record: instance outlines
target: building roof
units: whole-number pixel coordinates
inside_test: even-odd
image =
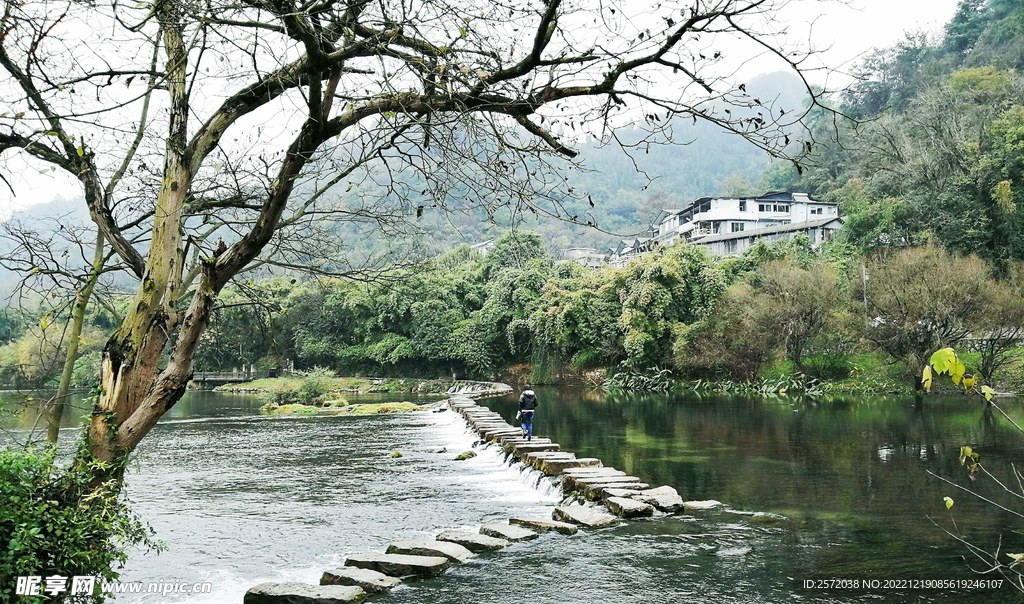
[[[826,226],[828,226],[832,223],[838,223],[833,228],[837,228],[843,224],[843,219],[838,217],[830,217],[817,220],[773,226],[760,229],[755,229],[747,231],[741,231],[711,235],[692,240],[692,244],[703,244],[736,239],[740,239],[788,232],[799,231]]]
[[[715,200],[728,199],[746,200],[755,202],[778,201],[811,203],[821,205],[835,206],[839,204],[832,202],[826,202],[813,199],[806,193],[796,193],[776,191],[771,191],[762,195],[752,196],[737,196],[701,197],[694,200],[685,206],[681,210],[671,209],[663,209],[656,219],[654,224],[660,224],[670,216],[687,211],[707,201]]]

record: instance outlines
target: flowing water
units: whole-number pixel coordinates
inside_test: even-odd
[[[951,512],[960,533],[993,550],[1002,534],[1002,552],[1024,552],[1019,520],[925,473],[930,471],[1021,510],[985,476],[971,484],[958,461],[960,445],[973,445],[992,474],[1009,478],[1010,462],[1024,460],[1024,437],[972,400],[927,398],[922,407],[900,398],[864,398],[818,405],[784,400],[701,399],[692,395],[625,395],[575,389],[540,388],[536,430],[582,456],[594,456],[653,485],[673,484],[686,499],[718,499],[729,511],[642,520],[572,536],[546,535],[454,568],[443,577],[397,588],[386,600],[394,603],[643,602],[1019,602],[1010,589],[805,589],[805,580],[938,580],[978,578],[962,559],[967,551],[928,519],[952,531]],[[491,447],[465,462],[452,459],[475,443],[461,418],[452,412],[366,417],[263,417],[256,397],[191,391],[143,443],[127,481],[133,507],[154,529],[167,548],[159,554],[136,552],[122,573],[124,581],[211,581],[213,592],[202,596],[119,596],[116,602],[192,602],[239,603],[246,588],[263,581],[317,581],[322,570],[341,563],[347,553],[382,548],[398,538],[429,538],[441,529],[474,526],[514,515],[547,515],[560,496],[549,480],[509,463]],[[7,421],[8,437],[23,437],[35,419],[29,410]],[[512,419],[516,407],[512,397],[481,401]],[[759,524],[740,512],[771,512],[789,519],[777,524]],[[62,430],[62,446],[71,448],[78,430]],[[1002,401],[1013,417],[1020,417],[1015,401]],[[942,497],[957,502],[947,513]]]

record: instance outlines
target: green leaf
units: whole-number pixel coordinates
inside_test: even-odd
[[[1011,558],[1014,562],[1009,566],[1012,567],[1016,565],[1021,562],[1024,558],[1024,554],[1018,553],[1007,553],[1007,556]]]
[[[986,400],[991,400],[995,394],[995,391],[990,387],[986,385],[981,386],[981,393],[985,396]]]
[[[962,446],[961,448],[959,462],[960,460],[961,465],[964,464],[965,460],[969,457],[973,455],[972,447],[967,446]]]
[[[466,37],[467,33],[467,31],[465,28],[461,28],[459,29],[460,35],[460,37]]]
[[[941,375],[949,371],[957,360],[955,353],[952,348],[945,348],[935,352],[931,357],[929,362],[931,366],[933,366],[936,372]]]
[[[76,151],[79,157],[83,157],[84,155],[84,150],[82,146],[80,146],[76,148]]]
[[[948,497],[943,497],[943,500],[947,509],[947,510],[951,508],[954,504],[954,503],[953,499],[947,496]]]
[[[959,385],[961,382],[961,380],[966,371],[965,365],[958,358],[954,363],[950,370],[952,380],[954,384]]]

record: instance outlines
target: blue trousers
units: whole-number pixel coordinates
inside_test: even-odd
[[[520,426],[524,435],[532,436],[532,432],[534,413],[533,411],[521,411]]]

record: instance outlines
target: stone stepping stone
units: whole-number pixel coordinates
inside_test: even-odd
[[[366,594],[363,589],[357,586],[333,585],[313,585],[295,582],[289,582],[277,583],[270,582],[257,585],[249,589],[243,597],[243,604],[343,604],[362,601]]]
[[[531,462],[536,461],[540,461],[548,459],[576,459],[575,453],[562,451],[538,451],[536,452],[527,452],[519,454],[521,457]]]
[[[562,534],[569,535],[575,534],[578,530],[577,526],[569,523],[539,518],[510,518],[509,524],[523,526],[536,531],[554,531]]]
[[[705,511],[721,507],[725,505],[716,500],[701,500],[699,501],[688,501],[684,502],[684,509],[687,511]]]
[[[612,525],[617,523],[618,519],[616,516],[598,511],[593,508],[582,506],[559,506],[554,509],[553,514],[553,519],[592,528]]]
[[[630,499],[618,497],[610,497],[604,501],[606,505],[614,514],[627,518],[631,518],[645,516],[652,516],[655,510],[653,505]]]
[[[333,585],[356,586],[361,588],[368,593],[385,593],[401,583],[400,579],[383,574],[373,570],[353,567],[342,567],[333,569],[324,572],[320,580],[320,585]]]
[[[430,577],[442,573],[449,565],[449,561],[446,557],[391,554],[382,554],[374,552],[352,554],[346,558],[345,565],[360,568],[367,568],[390,576],[401,577],[411,576],[420,577]]]
[[[600,466],[596,467],[585,467],[568,469],[563,472],[564,475],[571,478],[597,476],[624,476],[625,472],[616,469],[611,467],[605,467]]]
[[[534,443],[531,441],[529,442],[515,445],[514,447],[516,451],[521,453],[553,451],[560,451],[560,445],[556,443]]]
[[[585,498],[592,500],[601,500],[603,496],[604,491],[611,488],[615,489],[627,486],[637,489],[644,489],[649,487],[650,485],[646,483],[628,483],[628,485],[623,485],[623,483],[599,483],[597,484],[588,484],[583,486],[582,493]]]
[[[506,547],[511,544],[508,540],[488,536],[473,532],[454,530],[449,530],[438,534],[436,538],[438,541],[447,542],[458,544],[475,553],[479,553],[497,550]]]
[[[416,540],[399,540],[391,543],[385,552],[389,554],[399,554],[423,556],[437,556],[446,558],[453,562],[461,563],[472,557],[473,553],[465,547],[456,543],[442,541]]]
[[[480,528],[480,533],[487,536],[502,539],[511,542],[530,540],[540,537],[538,533],[523,527],[506,524],[496,523],[485,523]]]
[[[683,499],[679,496],[677,490],[670,486],[663,486],[655,489],[647,489],[630,496],[632,499],[653,505],[658,509],[664,512],[671,513],[675,513],[683,510],[685,505]],[[609,491],[606,489],[605,494]]]
[[[570,468],[594,466],[595,467],[600,466],[602,462],[598,459],[594,458],[577,458],[579,459],[564,460],[552,459],[540,461],[540,468],[546,475],[553,476],[561,474],[566,470]]]
[[[596,475],[577,477],[571,476],[567,479],[563,480],[563,487],[567,490],[582,490],[586,485],[603,484],[618,484],[624,488],[646,488],[644,487],[633,487],[625,486],[631,483],[639,483],[640,479],[634,476],[616,475]]]
[[[618,488],[604,488],[601,494],[602,499],[605,499],[609,497],[619,497],[626,498],[642,494],[639,489]]]
[[[551,440],[547,438],[539,438],[535,437],[531,440],[527,442],[526,438],[519,435],[508,435],[496,439],[503,445],[508,447],[515,444],[531,442],[541,444],[547,444],[551,442]]]

